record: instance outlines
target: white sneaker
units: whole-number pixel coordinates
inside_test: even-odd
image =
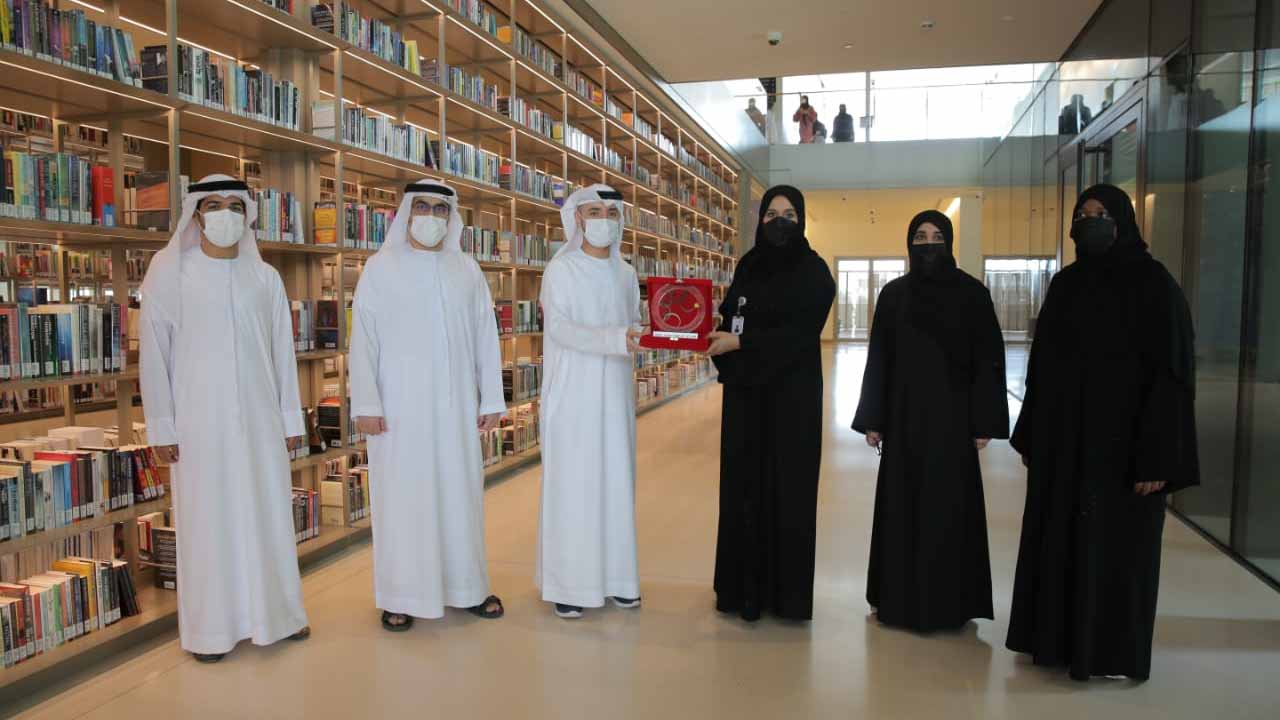
[[[609,598],[617,607],[627,609],[632,609],[640,607],[641,603],[641,598],[637,597],[633,599],[621,598],[616,596]]]

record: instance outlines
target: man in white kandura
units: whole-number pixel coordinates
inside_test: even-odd
[[[490,593],[484,538],[483,492],[485,488],[479,432],[496,429],[505,411],[501,353],[493,304],[484,274],[476,261],[461,251],[462,224],[454,189],[425,180],[408,186],[383,246],[366,265],[355,292],[351,361],[352,410],[358,430],[368,435],[373,518],[375,595],[384,628],[393,632],[408,630],[415,618],[442,618],[446,606],[465,609],[486,620],[503,616],[502,602]]]
[[[545,270],[541,296],[545,326],[541,416],[543,477],[536,579],[544,600],[555,603],[555,613],[562,618],[580,618],[584,607],[602,607],[607,597],[620,607],[633,608],[640,606],[634,498],[636,433],[632,352],[639,350],[640,294],[636,272],[621,256],[623,197],[607,185],[596,184],[572,193],[561,212],[566,242]]]
[[[289,301],[279,274],[259,257],[252,227],[258,209],[246,184],[224,175],[212,175],[189,187],[175,235],[152,261],[143,282],[140,328],[141,387],[149,441],[161,459],[171,464],[177,545],[179,627],[182,647],[203,662],[217,662],[243,638],[265,646],[285,638],[302,639],[310,635],[302,599],[295,540],[288,450],[298,447],[304,434]]]

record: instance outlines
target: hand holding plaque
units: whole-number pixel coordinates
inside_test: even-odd
[[[647,280],[650,333],[640,340],[642,347],[653,349],[672,349],[705,352],[709,345],[707,335],[712,331],[714,322],[714,308],[712,298],[712,281],[703,279],[679,279],[667,277],[651,277]]]

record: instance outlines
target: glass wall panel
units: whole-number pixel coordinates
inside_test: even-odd
[[[1150,10],[1150,54],[1155,58],[1165,58],[1188,41],[1190,34],[1192,11],[1192,0],[1152,0]]]
[[[1175,278],[1182,278],[1185,248],[1183,240],[1187,158],[1187,125],[1193,97],[1199,102],[1206,96],[1192,92],[1188,53],[1184,52],[1174,56],[1150,76],[1147,88],[1147,149],[1144,236],[1154,256],[1164,264]],[[1197,110],[1197,117],[1207,115],[1203,110]]]
[[[1244,392],[1244,456],[1248,464],[1243,468],[1235,538],[1240,544],[1239,551],[1273,578],[1280,578],[1280,190],[1278,173],[1280,166],[1280,23],[1277,19],[1280,2],[1270,1],[1262,3],[1268,12],[1269,27],[1261,57],[1258,100],[1254,115],[1257,216],[1260,220],[1260,236],[1253,245],[1255,255],[1253,259],[1254,292],[1247,336],[1254,365]]]
[[[1250,34],[1237,32],[1241,19],[1210,14],[1196,19],[1205,21],[1201,34],[1212,51],[1193,55],[1194,81],[1190,90],[1191,165],[1185,233],[1194,260],[1185,267],[1186,286],[1196,324],[1197,417],[1202,475],[1202,486],[1176,495],[1174,505],[1220,541],[1230,542],[1237,430],[1243,278],[1247,221],[1249,142],[1253,72]],[[1221,52],[1221,42],[1240,42],[1236,50]],[[1232,0],[1222,3],[1198,3],[1218,7],[1237,4]]]

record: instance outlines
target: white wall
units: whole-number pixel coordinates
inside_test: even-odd
[[[984,148],[989,141],[980,139],[857,143],[834,143],[803,145],[775,145],[770,148],[769,175],[771,184],[790,184],[802,189],[867,189],[981,186],[981,172]]]

